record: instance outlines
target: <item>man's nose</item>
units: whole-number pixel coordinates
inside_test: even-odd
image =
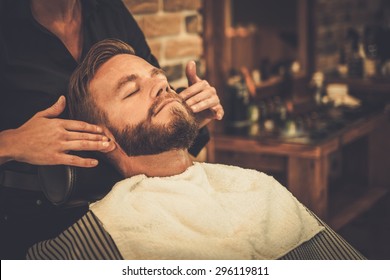
[[[162,95],[166,94],[170,89],[169,85],[167,81],[162,81],[158,83],[155,88],[154,88],[152,93],[154,98],[159,97]]]

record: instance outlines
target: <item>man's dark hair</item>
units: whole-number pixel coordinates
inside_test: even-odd
[[[106,62],[113,57],[120,54],[129,54],[134,55],[135,53],[132,47],[120,40],[116,39],[105,39],[93,45],[80,65],[79,65],[70,78],[68,94],[68,102],[70,117],[73,119],[81,120],[86,122],[95,124],[104,123],[107,121],[106,115],[101,109],[97,107],[89,91],[89,84],[94,77],[99,68]]]

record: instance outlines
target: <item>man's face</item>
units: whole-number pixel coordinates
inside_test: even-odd
[[[126,54],[122,54],[113,57],[101,66],[89,84],[89,91],[98,108],[106,114],[108,119],[106,125],[113,134],[119,144],[126,153],[133,156],[161,153],[168,150],[188,148],[197,134],[197,124],[191,110],[179,96],[170,88],[165,75],[161,70],[154,67],[141,58]]]

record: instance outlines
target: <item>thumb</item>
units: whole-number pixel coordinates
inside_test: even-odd
[[[57,117],[64,111],[66,104],[66,100],[64,96],[62,95],[57,101],[57,102],[50,107],[38,113],[41,117],[52,118]]]
[[[188,81],[188,85],[190,86],[197,82],[201,81],[201,79],[197,76],[196,69],[196,63],[193,61],[189,61],[186,66],[186,74]]]

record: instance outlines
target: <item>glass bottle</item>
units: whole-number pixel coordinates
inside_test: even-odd
[[[247,127],[248,123],[248,112],[249,100],[250,96],[245,82],[243,77],[236,70],[231,70],[227,85],[227,87],[229,98],[228,102],[229,106],[229,113],[226,118],[228,122],[228,133],[238,134],[242,134]]]
[[[363,78],[363,58],[360,51],[359,52],[361,44],[358,32],[354,29],[353,30],[352,28],[348,30],[347,38],[349,39],[350,43],[350,52],[347,58],[348,72],[348,76],[352,78]]]

